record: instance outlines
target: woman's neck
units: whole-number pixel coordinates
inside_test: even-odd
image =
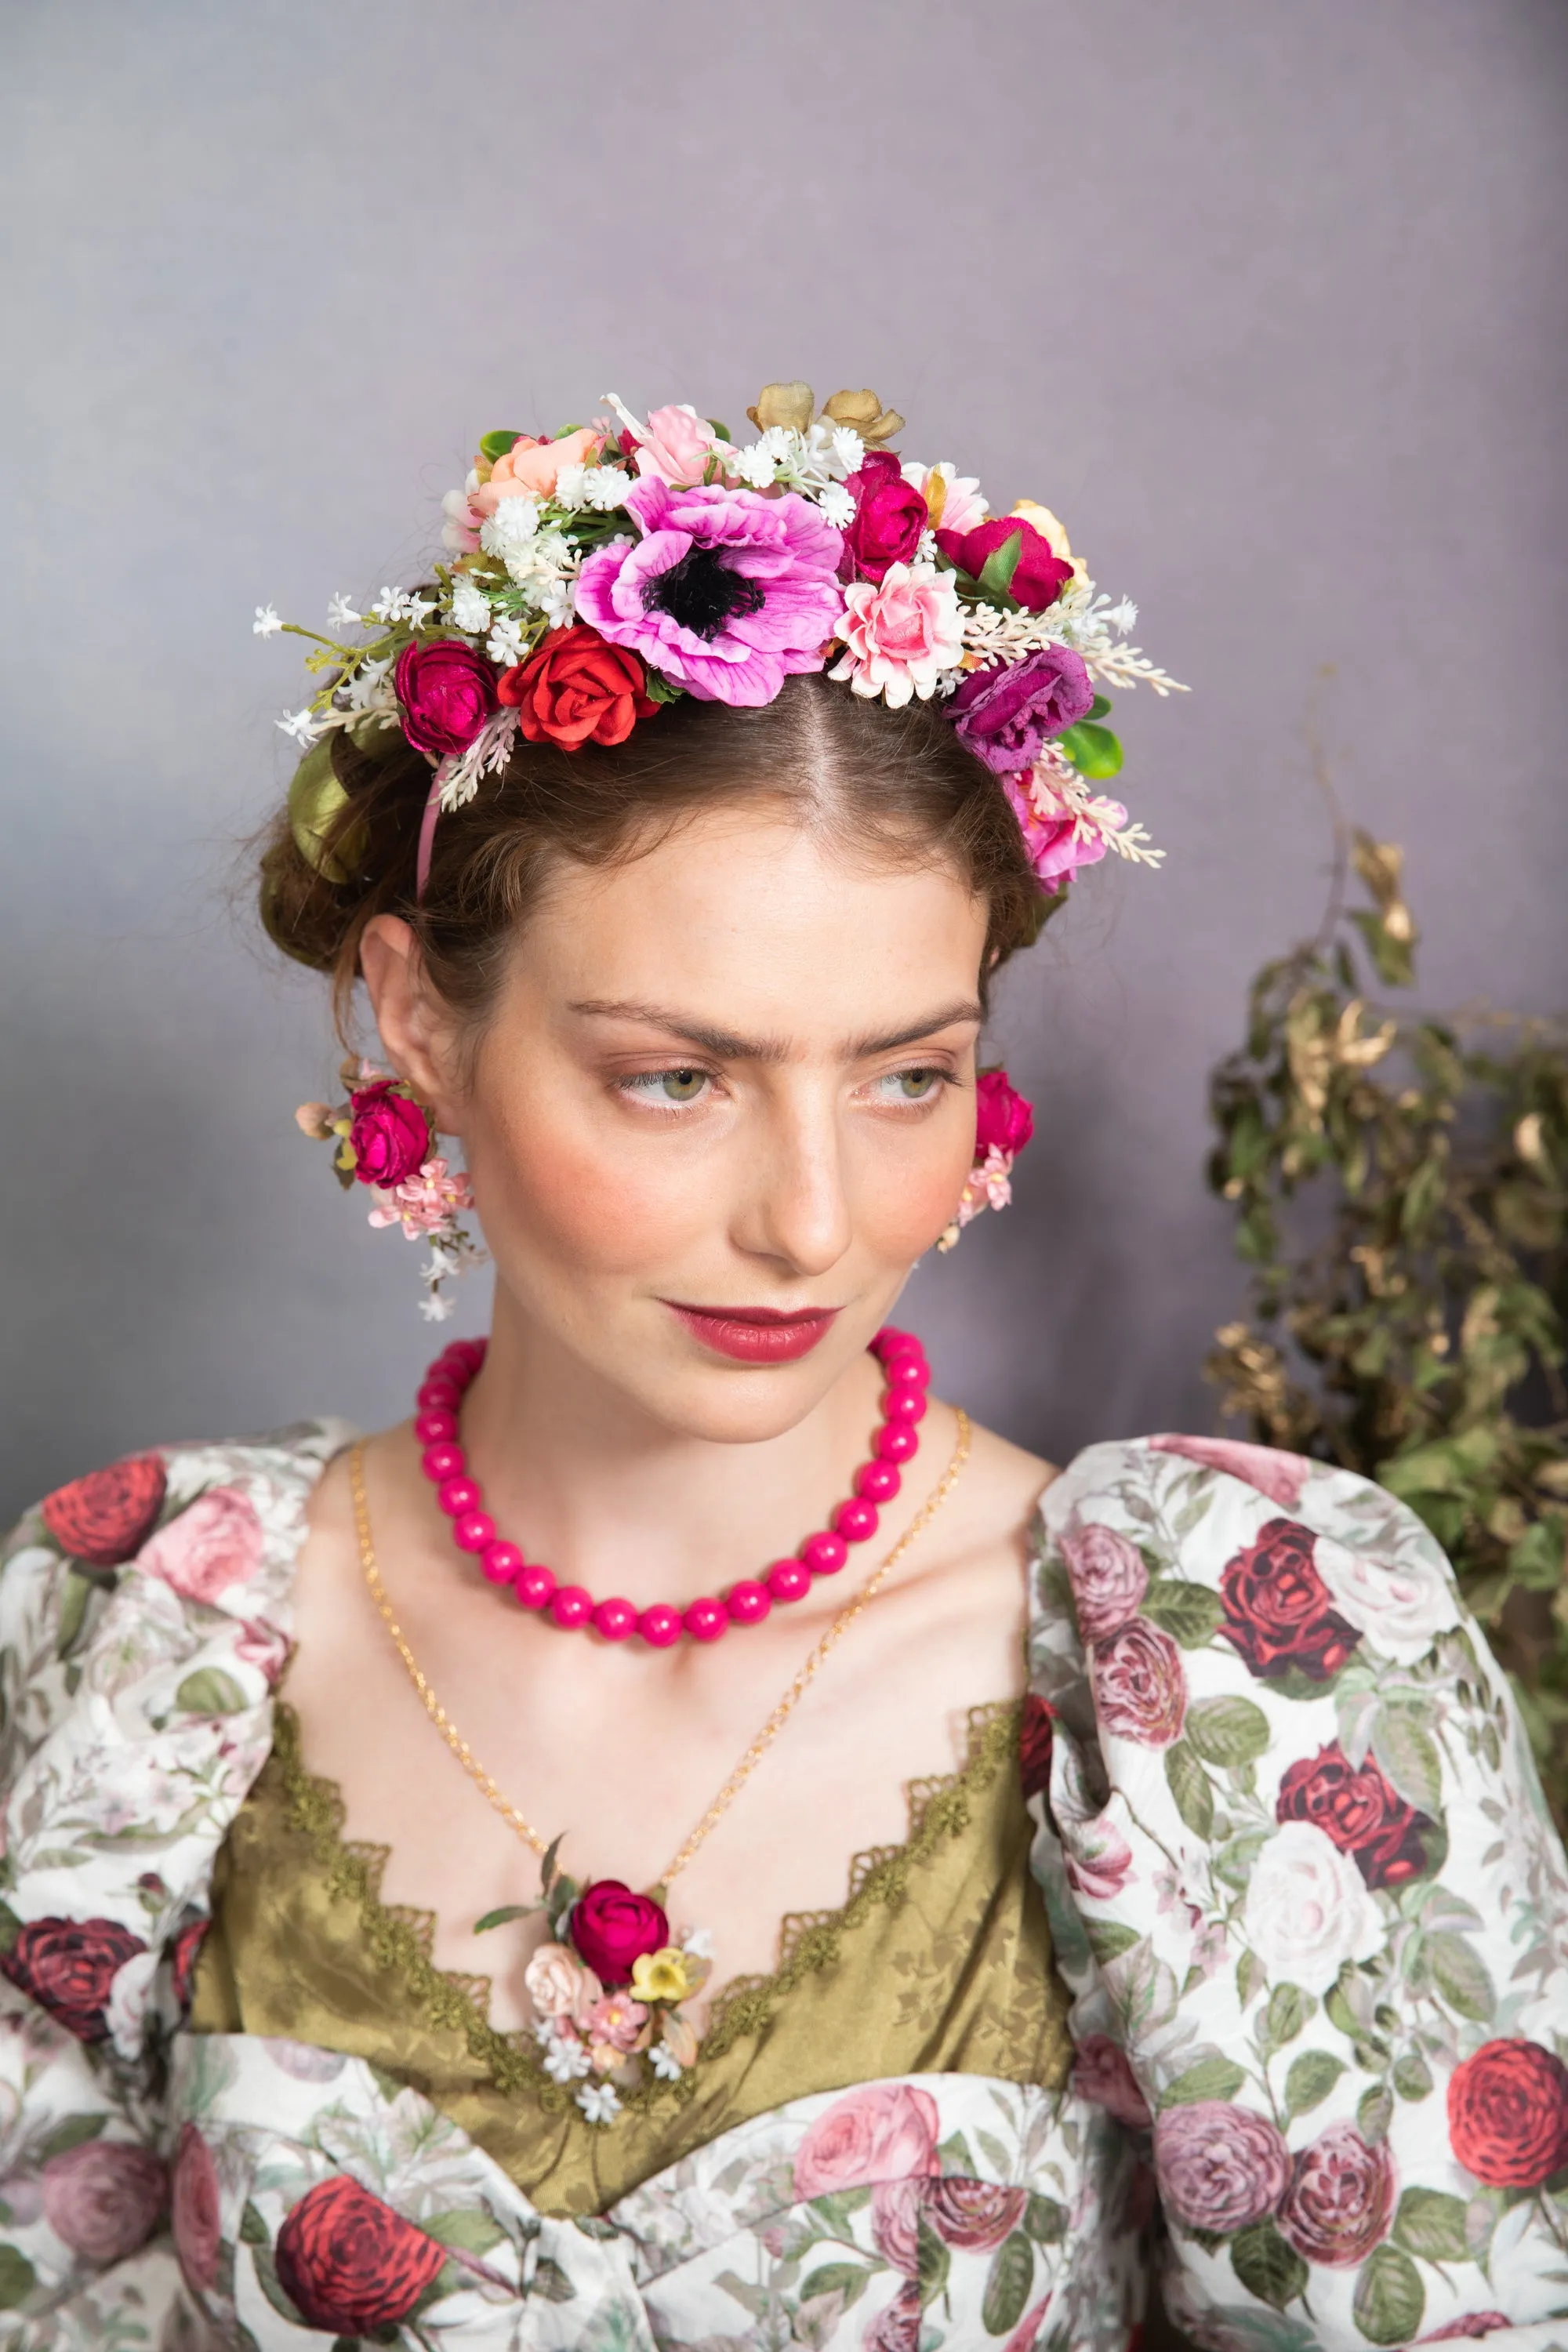
[[[778,1557],[790,1555],[849,1491],[853,1471],[868,1455],[879,1414],[880,1372],[869,1355],[858,1357],[802,1423],[761,1443],[724,1443],[675,1432],[527,1321],[500,1292],[486,1363],[464,1401],[463,1441],[498,1530],[565,1581],[584,1584],[599,1598],[616,1592],[640,1608],[658,1599],[678,1605],[763,1570]]]

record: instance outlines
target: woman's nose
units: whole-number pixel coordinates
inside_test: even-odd
[[[733,1235],[738,1245],[750,1254],[769,1257],[796,1275],[821,1275],[844,1256],[851,1240],[852,1225],[837,1118],[833,1105],[795,1102],[779,1107],[754,1137],[751,1173]]]

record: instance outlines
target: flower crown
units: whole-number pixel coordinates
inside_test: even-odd
[[[963,742],[994,773],[1016,816],[1041,888],[1058,898],[1075,872],[1111,852],[1150,866],[1164,856],[1101,786],[1121,772],[1122,749],[1106,721],[1111,690],[1145,684],[1159,697],[1185,689],[1126,642],[1137,607],[1100,594],[1054,513],[1026,499],[1001,517],[950,461],[927,467],[885,446],[904,424],[868,391],[837,393],[819,414],[805,383],[769,384],[748,413],[758,437],[743,445],[689,405],[665,405],[640,422],[611,394],[605,415],[552,436],[488,433],[463,489],[445,498],[447,562],[426,588],[384,588],[363,616],[341,594],[329,606],[330,628],[371,630],[360,645],[283,623],[271,606],[257,608],[256,635],[289,630],[315,641],[308,665],[322,680],[310,703],[278,722],[306,753],[290,791],[290,823],[300,851],[333,881],[346,878],[325,838],[346,800],[331,764],[330,733],[397,728],[435,768],[420,845],[418,887],[423,889],[437,813],[460,806],[509,761],[517,735],[566,748],[618,743],[680,695],[755,708],[773,700],[788,675],[819,671],[894,708],[938,696]]]

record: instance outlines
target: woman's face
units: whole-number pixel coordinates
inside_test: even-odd
[[[818,1401],[885,1318],[912,1265],[952,1219],[973,1157],[984,907],[946,872],[884,867],[753,805],[703,814],[642,857],[605,871],[563,870],[523,928],[461,1093],[437,1088],[439,1119],[458,1134],[508,1310],[641,1405],[660,1423],[714,1439],[756,1441],[792,1426]]]

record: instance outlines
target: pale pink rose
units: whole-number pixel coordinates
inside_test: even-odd
[[[167,2172],[161,2158],[139,2144],[91,2139],[49,2158],[42,2169],[45,2215],[55,2233],[71,2251],[98,2267],[121,2261],[143,2244],[156,2227],[167,2197]]]
[[[881,695],[891,708],[901,708],[916,696],[926,700],[934,691],[941,673],[957,667],[963,652],[963,616],[953,576],[923,564],[891,563],[880,583],[858,582],[845,589],[845,614],[838,630],[847,649],[829,677],[850,683],[853,692],[867,698]]]
[[[346,2062],[341,2054],[314,2045],[277,2037],[260,2037],[262,2046],[274,2064],[291,2079],[307,2083],[321,2083],[333,2080],[342,2073]]]
[[[629,2053],[635,2047],[648,2014],[646,2006],[620,1991],[602,1995],[591,2007],[584,2021],[585,2029],[596,2049],[604,2046],[618,2053]]]
[[[1180,1737],[1185,1716],[1187,1693],[1180,1650],[1168,1633],[1135,1617],[1089,1651],[1096,1710],[1104,1731],[1149,1747],[1167,1747]]]
[[[1107,1527],[1093,1523],[1079,1526],[1062,1534],[1059,1546],[1070,1576],[1079,1632],[1085,1642],[1102,1641],[1134,1615],[1147,1588],[1148,1570],[1140,1551],[1126,1537]]]
[[[1226,2236],[1261,2219],[1277,2206],[1291,2178],[1290,2156],[1277,2126],[1265,2116],[1227,2101],[1206,2101],[1168,2107],[1156,2121],[1154,2139],[1155,2159],[1162,2198],[1167,2213],[1186,2227]]]
[[[259,1620],[247,1622],[235,1646],[235,1655],[239,1662],[251,1666],[260,1673],[269,1687],[275,1685],[280,1676],[289,1653],[289,1643],[280,1631]]]
[[[38,2219],[43,2210],[43,2187],[41,2179],[34,2174],[16,2172],[0,2178],[0,2200],[9,2210],[11,2226],[16,2229],[27,2229]]]
[[[919,2221],[926,2187],[924,2178],[878,2182],[872,2192],[871,2213],[873,2240],[879,2251],[893,2268],[910,2279],[917,2275]]]
[[[922,492],[930,506],[931,476],[942,476],[946,485],[941,517],[941,528],[964,533],[978,527],[989,512],[986,500],[980,495],[977,478],[959,477],[952,461],[942,461],[930,468],[911,460],[901,465],[902,478]]]
[[[172,2200],[172,2227],[179,2265],[187,2284],[199,2295],[216,2281],[222,2248],[221,2191],[214,2161],[203,2136],[189,2121],[182,2128],[175,2156]]]
[[[1152,2116],[1123,2050],[1106,2034],[1089,2034],[1078,2046],[1070,2085],[1079,2095],[1107,2109],[1117,2120],[1131,2129],[1149,2129]]]
[[[525,1969],[524,1987],[535,2011],[540,2017],[556,2020],[566,2018],[584,2024],[604,1990],[598,1979],[567,1946],[549,1941],[536,1950]]]
[[[689,487],[701,484],[708,461],[718,441],[712,428],[689,404],[667,405],[648,414],[646,432],[633,457],[637,475],[657,474],[672,487]]]
[[[1091,1900],[1109,1901],[1121,1891],[1131,1871],[1133,1858],[1131,1849],[1114,1824],[1102,1816],[1082,1823],[1061,1822],[1067,1878],[1075,1892]]]
[[[837,2099],[811,2126],[796,2156],[794,2174],[795,2195],[803,2200],[857,2186],[936,2173],[939,2111],[930,2094],[917,2085],[894,2083],[866,2085]]]
[[[921,2331],[921,2301],[918,2284],[907,2279],[897,2290],[891,2301],[868,2323],[862,2340],[862,2352],[918,2352]]]
[[[1148,1442],[1152,1450],[1180,1456],[1227,1474],[1254,1487],[1281,1508],[1294,1513],[1313,1465],[1306,1458],[1284,1450],[1241,1442],[1169,1433],[1153,1436]]]
[[[171,1521],[143,1547],[136,1564],[142,1572],[157,1576],[185,1599],[212,1604],[233,1585],[248,1580],[260,1564],[263,1547],[262,1527],[247,1496],[229,1487],[208,1490]]]
[[[489,479],[468,494],[468,507],[482,518],[490,516],[505,498],[524,495],[546,499],[553,490],[560,473],[564,467],[583,465],[603,446],[603,436],[585,426],[557,441],[542,442],[530,436],[520,436],[510,450],[494,463]]]

